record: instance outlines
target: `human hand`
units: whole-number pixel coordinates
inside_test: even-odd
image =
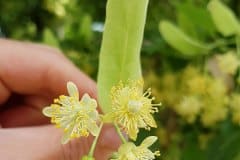
[[[90,79],[82,73],[57,50],[42,45],[16,42],[0,39],[0,123],[4,129],[0,129],[0,159],[11,160],[74,160],[78,160],[83,154],[87,154],[91,144],[93,137],[76,139],[71,141],[65,145],[60,145],[60,140],[62,135],[62,131],[54,128],[54,126],[48,125],[48,119],[42,115],[42,108],[47,105],[51,104],[53,99],[59,95],[66,93],[66,85],[67,81],[73,81],[79,88],[80,94],[87,93],[96,99],[96,84]],[[106,125],[101,134],[96,150],[96,160],[105,160],[112,151],[116,150],[120,141],[113,128]]]

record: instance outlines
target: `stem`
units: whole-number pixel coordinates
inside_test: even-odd
[[[116,130],[122,142],[123,143],[127,143],[127,142],[120,129],[115,123],[114,125]]]
[[[99,132],[97,136],[95,138],[91,146],[88,156],[93,157],[93,155],[97,142],[102,128],[103,124],[102,122],[99,129]]]
[[[213,43],[209,45],[210,50],[212,50],[219,47],[223,47],[228,45],[235,44],[236,40],[235,39],[231,39],[227,41],[225,39],[221,39],[219,40],[218,40]]]

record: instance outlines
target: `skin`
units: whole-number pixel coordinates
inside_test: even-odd
[[[77,84],[80,94],[88,93],[92,97],[96,98],[96,83],[80,71],[68,60],[64,56],[60,51],[43,45],[0,39],[0,127],[0,159],[11,160],[78,160],[85,154],[87,154],[94,137],[82,138],[73,140],[65,145],[61,145],[60,141],[63,133],[61,129],[57,129],[52,125],[49,124],[49,119],[43,116],[42,112],[42,108],[52,103],[52,100],[62,94],[66,94],[66,82],[71,81]],[[96,160],[106,160],[113,151],[116,151],[120,143],[120,141],[113,127],[111,126],[104,126],[99,139],[95,153]]]

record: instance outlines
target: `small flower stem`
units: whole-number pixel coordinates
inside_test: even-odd
[[[115,123],[114,125],[116,130],[122,142],[122,143],[126,143],[127,142],[120,129]]]
[[[103,124],[102,122],[99,128],[99,132],[97,136],[95,137],[90,149],[88,156],[93,157],[94,152],[98,139],[101,132],[101,131]]]
[[[236,42],[234,38],[232,39],[231,39],[227,41],[224,39],[220,39],[209,45],[209,49],[211,50],[221,47],[225,47],[229,45],[235,44],[235,42]]]

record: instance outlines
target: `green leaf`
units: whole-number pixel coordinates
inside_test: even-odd
[[[176,144],[171,144],[171,145],[168,150],[164,153],[163,153],[162,157],[163,155],[163,160],[181,160],[182,154],[182,153],[178,145]]]
[[[43,34],[43,43],[47,44],[51,46],[59,48],[59,43],[57,39],[53,33],[49,28],[45,28]]]
[[[240,60],[240,35],[237,35],[236,37],[236,41],[237,55]]]
[[[193,39],[180,30],[180,29],[171,23],[167,21],[161,21],[159,27],[161,33],[163,37],[167,42],[167,43],[180,52],[182,56],[191,57],[195,56],[200,55],[206,54],[210,48],[209,49],[208,45],[204,44]]]
[[[194,131],[193,131],[189,133],[185,133],[186,135],[184,137],[184,146],[182,152],[182,158],[180,159],[187,160],[206,160],[206,156],[203,150],[200,149],[198,141],[198,134],[200,133],[194,133]]]
[[[111,108],[110,96],[109,95],[111,88],[115,85],[121,80],[125,82],[129,79],[133,80],[141,78],[140,51],[141,46],[143,37],[144,26],[145,24],[148,0],[109,0],[107,4],[106,18],[105,27],[101,49],[100,56],[98,79],[98,98],[101,106],[104,112],[109,112]]]
[[[220,0],[211,0],[208,5],[208,8],[210,12],[214,22],[218,30],[222,35],[226,36],[230,36],[238,33],[239,31],[239,23],[235,15],[232,10],[222,3],[221,2]]]
[[[215,136],[213,138],[209,143],[207,150],[206,149],[207,160],[232,160],[237,157],[240,152],[239,153],[240,143],[240,130],[239,125],[236,125],[232,124],[231,120],[228,120],[219,125],[219,129]]]
[[[86,41],[88,43],[92,40],[93,36],[92,27],[91,29],[92,21],[92,17],[88,14],[84,15],[83,17],[80,25],[79,32],[81,39],[82,40]]]
[[[193,2],[192,3],[186,2],[182,2],[184,3],[178,3],[176,7],[177,9],[177,15],[176,13],[177,18],[178,26],[187,34],[194,38],[201,40],[205,40],[209,38],[209,36],[212,36],[213,37],[216,32],[216,28],[214,24],[210,14],[207,9],[200,6]]]

